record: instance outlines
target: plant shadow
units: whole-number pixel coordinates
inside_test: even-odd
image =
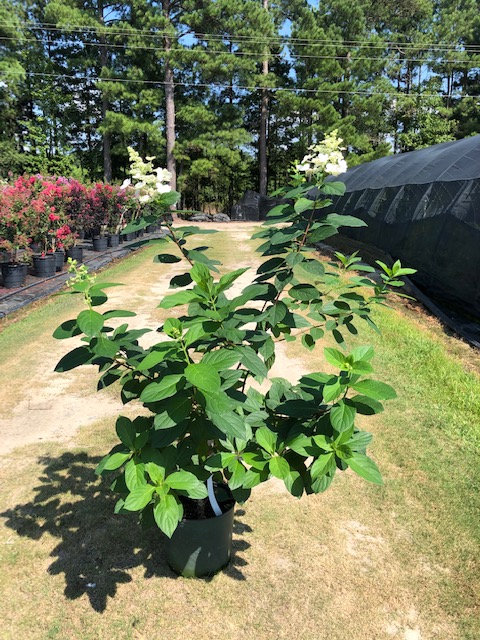
[[[105,483],[95,476],[94,470],[101,458],[91,456],[84,452],[76,453],[67,452],[58,457],[42,457],[39,461],[45,466],[34,489],[36,495],[30,502],[18,505],[1,513],[8,527],[16,531],[18,535],[39,541],[46,533],[60,540],[50,554],[54,559],[47,569],[51,575],[65,574],[65,597],[74,600],[85,594],[94,610],[101,613],[107,608],[108,599],[115,596],[118,585],[132,580],[129,570],[142,565],[145,578],[160,577],[175,579],[179,578],[168,565],[164,554],[165,538],[157,528],[142,530],[133,513],[131,518],[113,514],[116,498]],[[240,555],[251,545],[241,537],[252,529],[238,518],[246,513],[237,508],[234,524],[234,536],[231,563],[222,570],[227,576],[237,580],[246,580],[241,569],[248,563]]]

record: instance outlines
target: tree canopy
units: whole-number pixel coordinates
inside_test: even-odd
[[[153,156],[175,174],[185,207],[226,209],[249,187],[272,189],[284,181],[292,162],[302,158],[308,148],[336,128],[345,141],[350,166],[388,155],[480,133],[480,17],[475,0],[385,0],[380,5],[370,0],[321,0],[316,3],[306,0],[101,0],[0,0],[0,175],[34,172],[76,175],[88,179],[123,180],[128,162],[127,146],[133,146],[142,156]]]

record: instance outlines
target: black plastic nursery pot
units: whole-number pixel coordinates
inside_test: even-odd
[[[77,260],[77,262],[82,262],[83,260],[83,247],[78,247],[74,246],[76,247],[72,247],[67,250],[67,257],[72,259],[73,260]]]
[[[172,537],[167,542],[166,551],[168,564],[176,573],[184,577],[201,577],[214,575],[228,564],[231,556],[234,513],[235,500],[229,498],[225,506],[227,510],[220,515],[199,519],[184,518],[178,525]]]
[[[63,251],[55,251],[56,271],[58,272],[62,271],[64,265],[65,259],[65,252]]]
[[[44,278],[54,276],[56,272],[56,259],[55,254],[51,253],[45,255],[33,256],[33,262],[35,274],[38,277],[42,277]]]
[[[120,240],[120,235],[118,234],[113,234],[109,236],[108,237],[108,246],[111,247],[115,247],[119,246]]]
[[[28,264],[10,263],[2,263],[1,268],[3,283],[4,288],[16,288],[20,287],[24,284],[28,271]]]
[[[97,252],[105,251],[108,247],[108,237],[104,236],[106,237],[100,237],[96,238],[94,237],[92,241],[93,243],[93,250]]]

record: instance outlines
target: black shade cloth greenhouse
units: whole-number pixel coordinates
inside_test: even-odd
[[[334,201],[334,210],[341,214],[355,215],[367,223],[369,227],[340,229],[343,234],[361,242],[370,243],[395,258],[400,258],[403,265],[418,269],[412,281],[429,295],[460,308],[463,312],[480,318],[480,135],[459,141],[444,143],[424,149],[384,158],[353,168],[338,178],[346,184],[346,194]]]

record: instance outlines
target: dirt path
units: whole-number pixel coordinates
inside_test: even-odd
[[[8,452],[20,446],[53,440],[72,443],[79,428],[110,416],[113,422],[118,412],[135,411],[135,407],[124,407],[119,399],[111,391],[95,392],[97,376],[95,369],[87,367],[60,374],[54,372],[55,365],[68,350],[81,344],[79,340],[58,341],[50,338],[55,325],[45,328],[43,356],[30,369],[29,381],[17,395],[13,406],[9,406],[9,389],[5,388],[0,395],[3,414],[0,418],[0,435],[4,451]],[[140,339],[143,345],[148,346],[158,341],[158,334],[154,331],[165,315],[155,307],[168,290],[170,278],[184,269],[182,264],[169,265],[168,270],[157,265],[151,265],[151,260],[139,256],[141,267],[135,268],[133,273],[122,275],[124,286],[109,290],[108,308],[128,308],[136,311],[137,317],[127,319],[131,328],[151,327],[153,331]],[[235,250],[228,252],[221,237],[220,248],[227,257],[225,268],[255,267],[260,260],[259,256],[252,256],[250,240],[253,223],[232,223],[218,229],[228,231],[229,245]],[[270,375],[296,380],[302,374],[301,362],[287,357],[283,345],[279,345],[277,360]],[[251,280],[251,271],[244,274],[231,290],[233,296]],[[207,223],[199,223],[198,227],[211,228]],[[32,345],[31,352],[39,351]],[[214,236],[200,236],[205,239]]]

